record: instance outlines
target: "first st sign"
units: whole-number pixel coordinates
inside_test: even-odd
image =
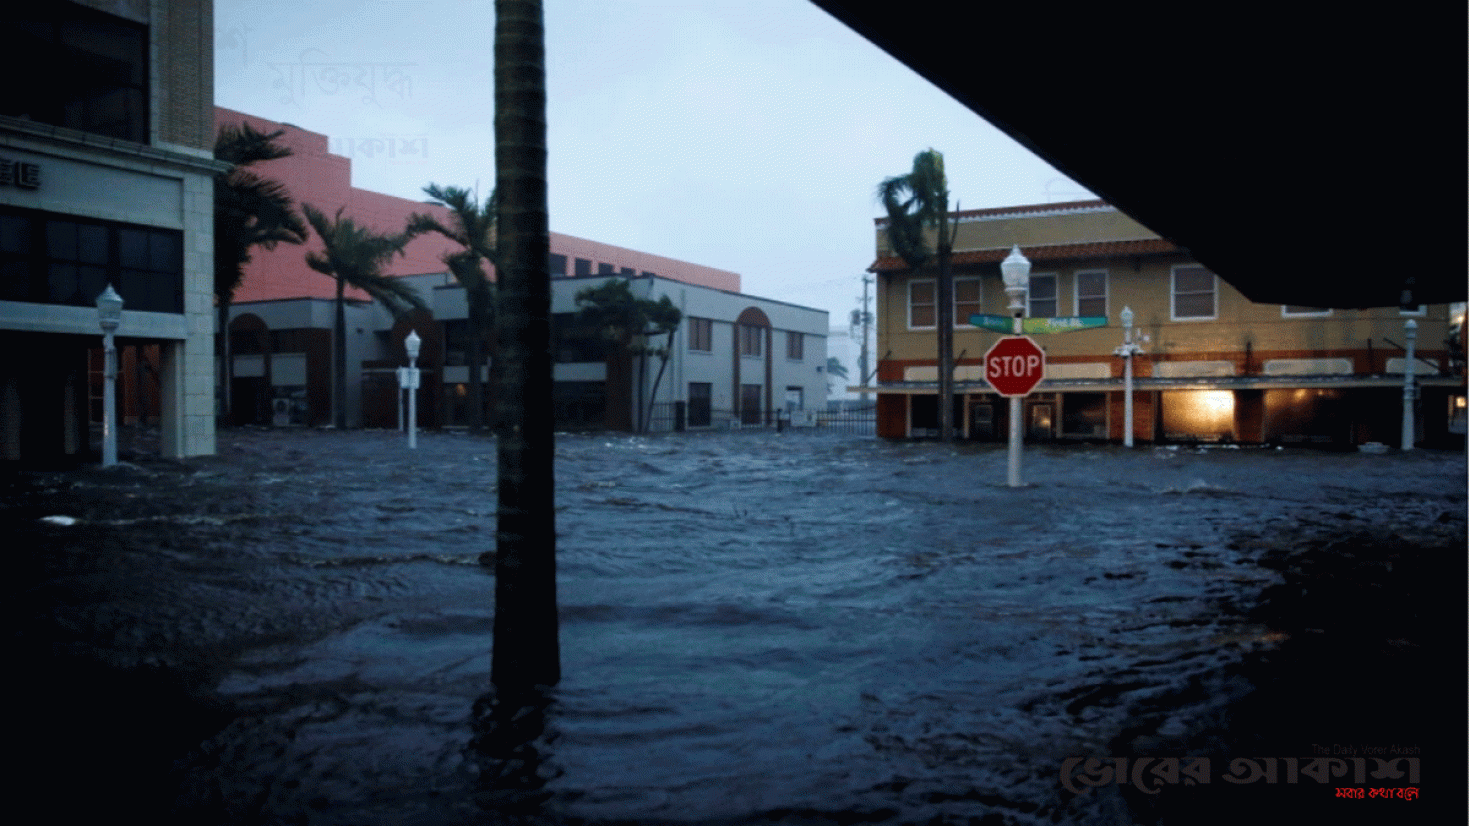
[[[1007,397],[1019,397],[1028,395],[1043,380],[1045,367],[1045,352],[1028,336],[1012,336],[998,340],[987,352],[984,357],[985,377],[999,395]]]

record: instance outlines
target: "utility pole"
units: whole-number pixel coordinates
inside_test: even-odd
[[[866,387],[869,373],[869,358],[868,353],[869,331],[873,316],[868,310],[869,294],[868,289],[873,280],[865,273],[862,279],[863,289],[861,308],[855,315],[854,326],[861,325],[861,339],[859,355],[859,361],[860,385]],[[860,405],[864,407],[868,404],[869,394],[864,391],[860,391]]]

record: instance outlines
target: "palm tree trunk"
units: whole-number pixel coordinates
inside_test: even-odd
[[[660,385],[662,376],[664,373],[672,351],[674,336],[674,331],[671,330],[668,334],[668,339],[666,346],[661,354],[660,366],[651,390],[649,395],[650,401],[650,421],[651,419],[651,405],[656,404],[657,392]]]
[[[480,431],[484,425],[482,368],[484,361],[480,327],[472,321],[466,361],[469,367],[469,410],[468,425],[472,431]]]
[[[343,278],[337,277],[334,328],[334,385],[333,390],[334,422],[336,429],[346,429],[346,334],[345,311],[345,282]]]
[[[498,497],[495,561],[495,609],[491,679],[500,702],[516,704],[559,682],[560,670],[556,593],[551,351],[550,336],[549,220],[547,211],[545,66],[543,16],[541,0],[496,0],[495,65],[495,143],[500,310],[498,314],[500,364],[497,369]]]
[[[220,354],[220,371],[222,418],[226,424],[235,424],[233,419],[232,396],[233,363],[230,341],[228,320],[231,303],[222,299],[218,304],[217,336],[220,343],[218,350]]]
[[[938,419],[941,442],[950,442],[953,437],[954,364],[953,359],[953,281],[950,263],[950,248],[944,237],[946,220],[939,225],[940,241],[938,253],[939,263],[939,275],[936,287],[937,292],[938,378]]]

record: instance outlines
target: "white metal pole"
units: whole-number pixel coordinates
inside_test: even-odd
[[[1403,403],[1401,439],[1401,450],[1414,450],[1415,425],[1414,402],[1415,350],[1417,331],[1417,323],[1411,318],[1406,321],[1405,328],[1406,348],[1404,370]]]
[[[117,464],[116,402],[116,385],[117,363],[113,332],[109,330],[104,333],[104,376],[102,466],[107,468]]]
[[[1134,447],[1134,402],[1133,379],[1133,315],[1130,307],[1125,307],[1123,313],[1125,329],[1125,403],[1124,446],[1130,448]]]
[[[1013,333],[1018,336],[1023,334],[1024,328],[1023,319],[1027,308],[1023,296],[1027,293],[1030,263],[1021,252],[1018,245],[1013,245],[1012,251],[1001,264],[1002,279],[1009,299],[1009,307],[1013,316]],[[1023,404],[1021,396],[1010,397],[1010,419],[1008,457],[1008,486],[1013,487],[1022,486],[1021,469]]]
[[[1010,399],[1009,414],[1008,477],[1008,487],[1022,487],[1021,467],[1022,455],[1022,427],[1023,405],[1021,397],[1013,395]],[[1020,336],[1023,332],[1023,320],[1024,308],[1019,299],[1019,293],[1015,293],[1012,301],[1013,317],[1013,333]]]
[[[416,398],[419,381],[419,371],[416,365],[416,358],[411,357],[409,369],[408,410],[408,446],[411,450],[416,448]]]

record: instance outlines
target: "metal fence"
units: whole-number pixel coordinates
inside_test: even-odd
[[[774,409],[752,410],[726,410],[707,408],[682,402],[656,403],[647,414],[647,432],[762,430],[841,434],[856,436],[876,436],[876,416],[874,405],[821,411]]]

